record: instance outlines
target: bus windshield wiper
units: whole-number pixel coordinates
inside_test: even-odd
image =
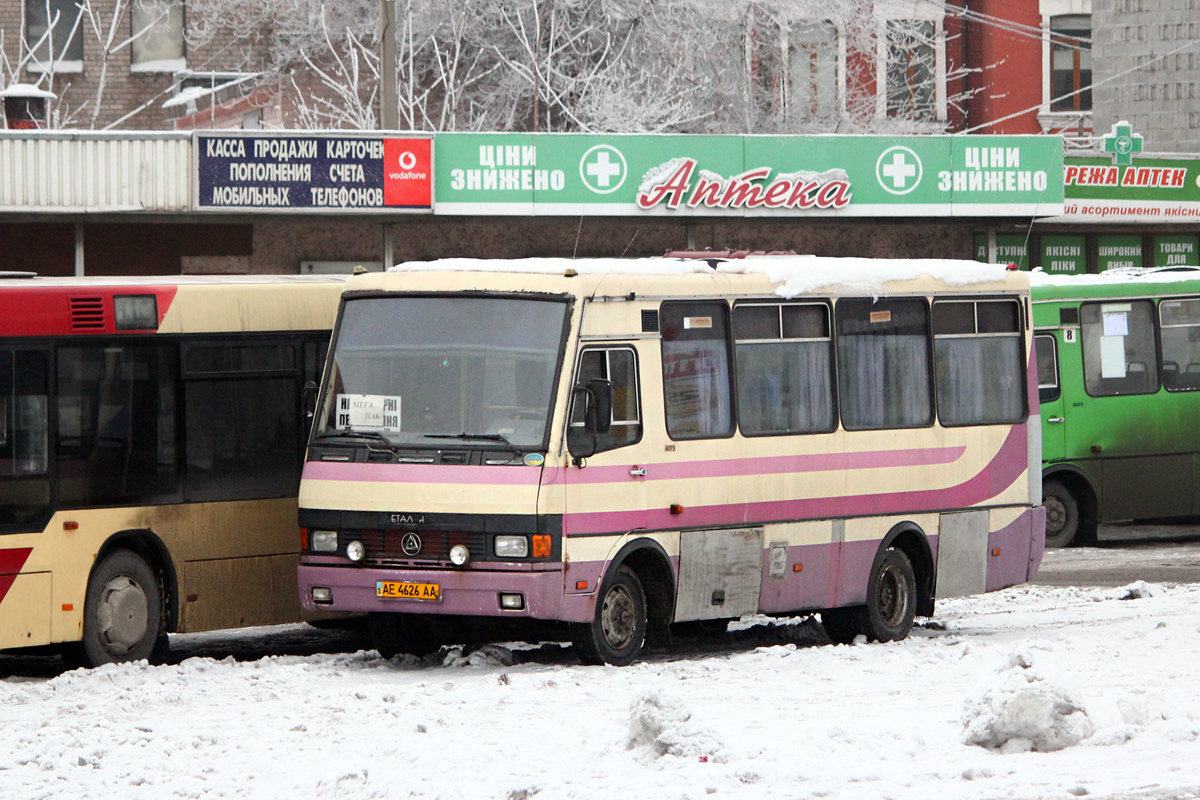
[[[388,452],[395,454],[398,445],[393,442],[381,433],[374,431],[365,431],[345,430],[343,431],[336,431],[319,434],[316,438],[320,440],[331,438],[358,438],[369,439],[379,441],[384,443]]]
[[[463,432],[455,434],[424,434],[422,438],[443,439],[478,440],[499,442],[504,444],[514,453],[520,454],[522,451],[506,437],[500,434],[483,433],[477,434]]]

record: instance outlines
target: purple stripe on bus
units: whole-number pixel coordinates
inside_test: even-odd
[[[1032,533],[1036,520],[1035,509],[1029,509],[1010,524],[989,534],[988,543],[989,551],[987,565],[985,590],[989,592],[998,590],[1023,583],[1030,579],[1031,558],[1034,541]]]
[[[681,514],[673,515],[668,507],[629,511],[570,513],[564,515],[564,535],[623,532],[638,529],[672,529],[721,525],[755,524],[772,520],[844,518],[853,516],[888,515],[952,508],[966,508],[995,497],[1010,486],[1028,468],[1027,453],[1028,447],[1026,425],[1016,425],[1011,428],[997,455],[976,475],[957,485],[941,489],[759,502],[686,507]]]
[[[641,466],[647,467],[646,480],[669,480],[815,472],[825,472],[896,467],[912,467],[954,463],[967,451],[965,446],[876,451],[848,452],[684,462],[680,463],[649,463]],[[618,465],[574,470],[564,475],[564,481],[571,485],[605,483],[628,482],[630,466]]]
[[[542,470],[528,467],[508,467],[452,465],[368,464],[338,462],[306,462],[301,480],[316,480],[337,481],[480,485],[520,485],[535,486],[539,484]]]

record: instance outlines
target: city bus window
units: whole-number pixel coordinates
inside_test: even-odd
[[[300,445],[298,420],[299,408],[298,366],[293,344],[229,345],[188,346],[185,371],[186,447],[187,460],[186,489],[188,500],[221,500],[277,497],[293,492],[299,480]]]
[[[117,345],[100,343],[83,347],[62,347],[58,353],[58,435],[56,451],[61,501],[68,505],[100,505],[122,501],[164,499],[177,491],[176,446],[176,414],[177,348],[163,345]]]
[[[830,335],[828,307],[822,304],[738,304],[733,311],[739,423],[742,433],[747,436],[830,431],[836,427],[832,373],[832,340]]]
[[[43,517],[49,506],[47,399],[48,370],[46,353],[39,351],[0,350],[0,526],[35,523]]]
[[[1039,396],[1039,402],[1044,403],[1055,401],[1060,397],[1061,391],[1059,383],[1057,357],[1057,341],[1053,335],[1036,335],[1035,340],[1035,350],[1037,365]]]
[[[732,434],[733,428],[726,313],[727,307],[724,302],[664,302],[661,308],[662,347],[665,411],[668,434],[676,439],[725,437]]]
[[[635,352],[630,348],[588,349],[582,354],[578,373],[574,386],[586,385],[587,381],[597,379],[609,381],[612,389],[612,414],[611,427],[606,433],[596,433],[596,453],[614,449],[635,443],[641,439],[642,427],[639,413],[637,368]],[[583,428],[584,407],[580,399],[585,395],[575,394],[576,402],[572,409],[571,424],[573,428]]]
[[[1159,309],[1161,330],[1163,369],[1162,376],[1165,387],[1171,391],[1200,389],[1200,300],[1194,299],[1160,301]]]
[[[1148,301],[1125,301],[1121,302],[1084,304],[1080,309],[1085,386],[1091,396],[1108,396],[1153,393],[1159,389],[1152,302]]]
[[[930,383],[928,308],[924,300],[851,298],[839,301],[836,308],[838,347],[838,386],[844,427],[849,430],[918,427],[932,424],[932,403]]]
[[[993,424],[1020,421],[1025,415],[1025,375],[1020,322],[1020,306],[1013,300],[934,302],[933,313],[938,416],[943,425]]]

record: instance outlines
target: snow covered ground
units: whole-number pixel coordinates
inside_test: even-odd
[[[275,656],[249,661],[192,657],[168,666],[122,665],[45,677],[18,676],[0,680],[0,798],[174,798],[178,797],[329,798],[604,798],[889,798],[896,800],[971,798],[1200,798],[1200,585],[1135,585],[1118,589],[1027,587],[982,597],[939,602],[937,617],[900,644],[831,646],[810,621],[745,620],[724,637],[653,654],[629,668],[581,667],[564,648],[451,650],[426,660],[382,660],[374,653]],[[233,637],[305,636],[303,630],[258,629]],[[196,638],[178,637],[175,647],[196,646]]]

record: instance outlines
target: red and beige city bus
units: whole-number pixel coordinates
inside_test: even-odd
[[[260,277],[40,278],[24,272],[0,276],[0,648],[59,647],[68,664],[91,665],[158,656],[168,633],[296,621],[302,614],[296,599],[296,495],[309,421],[304,406],[304,383],[319,379],[344,277],[264,276]]]
[[[955,261],[879,261],[785,256],[732,259],[433,261],[347,281],[302,475],[300,597],[306,609],[365,612],[381,654],[430,652],[465,622],[476,628],[509,619],[564,621],[582,662],[624,665],[635,659],[647,637],[665,636],[671,623],[817,611],[834,641],[903,639],[937,599],[990,591],[1024,582],[1035,574],[1044,548],[1037,385],[1027,276],[1000,266]]]

